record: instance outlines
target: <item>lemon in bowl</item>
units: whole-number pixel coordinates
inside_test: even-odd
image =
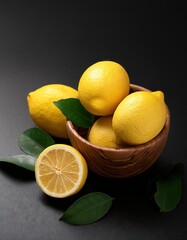
[[[111,115],[107,116],[99,117],[94,123],[88,132],[88,134],[87,138],[89,142],[95,145],[108,148],[117,148],[121,147],[117,144],[117,136],[113,129],[112,125],[112,121],[113,117],[114,116]]]
[[[117,106],[125,96],[129,95],[130,85],[130,81],[129,76],[125,68],[120,64],[114,61],[98,61],[90,66],[85,70],[80,78],[78,85],[78,92],[80,101],[86,110],[95,115],[100,116],[104,116],[112,114]]]
[[[119,104],[114,113],[112,121],[112,126],[115,132],[118,137],[118,141],[122,143],[126,143],[130,145],[137,145],[145,143],[154,138],[163,128],[166,121],[166,108],[164,99],[164,95],[162,91],[156,91],[152,92],[148,91],[137,91],[130,94]]]

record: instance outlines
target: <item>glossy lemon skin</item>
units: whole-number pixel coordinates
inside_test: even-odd
[[[63,114],[54,104],[54,102],[59,100],[61,99],[65,99],[73,97],[73,98],[77,98],[78,94],[77,90],[69,86],[62,84],[50,84],[41,87],[32,92],[30,92],[27,96],[27,101],[28,105],[29,113],[33,121],[36,125],[44,130],[51,135],[55,137],[62,138],[68,138],[68,136],[66,128],[66,118]]]
[[[84,107],[91,113],[98,116],[104,116],[113,114],[114,111],[119,103],[121,102],[123,98],[129,94],[130,86],[130,80],[127,72],[122,65],[116,62],[112,61],[99,61],[87,68],[82,75],[79,81],[78,88],[79,99]]]
[[[116,141],[116,135],[112,127],[112,115],[108,116],[99,117],[95,122],[91,128],[88,135],[88,141],[93,144],[99,146],[109,148],[119,148],[119,147]]]
[[[138,91],[128,95],[118,106],[115,111],[113,116],[112,125],[115,132],[118,137],[118,142],[122,143],[126,143],[130,145],[137,145],[142,144],[154,138],[161,131],[165,124],[166,120],[166,106],[164,100],[164,95],[162,91],[149,92],[145,91]]]

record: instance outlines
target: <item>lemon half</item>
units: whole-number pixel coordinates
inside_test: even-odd
[[[65,144],[55,144],[46,148],[39,156],[36,161],[35,166],[35,173],[36,181],[41,190],[48,195],[52,197],[59,198],[64,198],[73,195],[81,190],[85,183],[87,178],[88,173],[88,169],[87,164],[84,158],[80,153],[80,152],[73,147]]]

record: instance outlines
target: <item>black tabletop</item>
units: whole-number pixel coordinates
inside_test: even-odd
[[[181,240],[186,239],[187,210],[186,197],[186,131],[186,93],[185,88],[186,70],[185,12],[183,7],[179,3],[172,5],[164,1],[115,1],[51,1],[20,0],[16,1],[0,1],[0,157],[16,155],[24,153],[18,148],[18,138],[23,131],[35,126],[29,115],[26,97],[29,92],[49,83],[62,83],[76,88],[81,75],[88,66],[100,60],[112,60],[120,63],[127,71],[130,77],[131,83],[143,86],[152,90],[162,90],[165,94],[165,99],[171,113],[171,127],[166,147],[153,167],[146,172],[134,178],[123,180],[110,180],[97,176],[90,172],[85,188],[78,194],[67,199],[57,199],[49,197],[42,193],[35,181],[34,172],[6,163],[0,162],[0,239],[4,240],[67,239],[77,239],[86,240],[97,239],[160,240]],[[148,177],[155,168],[177,161],[184,163],[183,186],[183,192],[181,200],[177,207],[170,213],[160,213],[154,202],[148,199],[146,193]],[[89,225],[81,226],[74,226],[58,220],[69,206],[83,194],[95,191],[104,192],[115,198],[112,207],[106,216],[99,221]]]

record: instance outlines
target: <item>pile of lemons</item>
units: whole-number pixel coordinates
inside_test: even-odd
[[[43,86],[28,94],[27,99],[30,115],[35,124],[53,136],[61,138],[68,138],[66,127],[66,119],[59,109],[54,105],[54,101],[70,98],[78,98],[86,110],[98,117],[96,121],[90,130],[88,137],[88,140],[92,143],[100,146],[117,148],[124,144],[136,145],[144,143],[155,137],[162,129],[166,120],[166,108],[164,100],[164,95],[162,91],[147,92],[145,91],[130,92],[130,80],[127,72],[122,65],[113,61],[99,61],[89,67],[85,70],[80,78],[78,85],[78,90],[63,84],[51,84]]]
[[[86,110],[96,116],[96,120],[88,132],[88,141],[96,145],[109,148],[120,148],[128,145],[129,146],[142,144],[154,138],[164,127],[166,120],[166,106],[164,98],[164,93],[161,91],[140,91],[132,92],[130,86],[130,79],[128,74],[124,67],[115,61],[99,61],[88,67],[81,76],[78,83],[78,90],[63,84],[49,84],[41,87],[32,92],[27,95],[27,101],[30,115],[34,123],[39,127],[51,135],[58,138],[68,138],[66,127],[66,118],[58,108],[53,103],[61,99],[74,98],[78,98]],[[37,159],[35,171],[37,183],[44,192],[53,197],[65,197],[73,194],[79,191],[85,183],[88,173],[86,161],[78,151],[71,146],[60,144],[56,144],[44,150]]]
[[[117,148],[124,145],[136,145],[145,143],[155,137],[162,129],[166,120],[166,108],[164,100],[164,95],[162,91],[149,92],[141,91],[130,93],[130,81],[129,76],[124,67],[118,63],[111,61],[100,61],[87,68],[81,77],[79,82],[78,89],[79,98],[83,106],[90,112],[98,116],[100,116],[94,124],[89,132],[88,139],[93,144],[105,147],[110,147]]]

